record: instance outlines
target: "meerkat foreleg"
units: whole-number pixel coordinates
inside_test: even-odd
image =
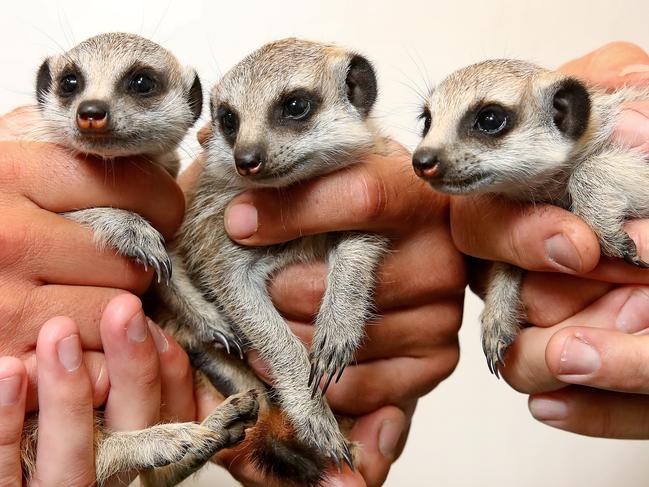
[[[372,298],[375,282],[375,272],[379,262],[388,247],[388,240],[376,235],[351,233],[343,236],[336,246],[331,249],[328,256],[328,271],[327,286],[319,312],[316,319],[316,327],[311,352],[311,370],[309,381],[313,397],[317,393],[321,378],[327,377],[321,393],[324,395],[333,378],[339,379],[345,368],[351,361],[364,336],[364,328],[372,313]]]
[[[642,154],[627,150],[612,147],[582,162],[572,175],[568,187],[571,199],[571,210],[588,223],[597,236],[603,253],[608,256],[622,258],[629,263],[642,268],[648,268],[649,264],[640,258],[635,244],[623,227],[627,218],[646,216],[649,206],[646,200],[646,184],[649,179],[649,171],[648,162]]]
[[[135,213],[120,209],[105,207],[97,207],[61,213],[66,218],[88,226],[93,230],[96,244],[101,248],[112,247],[121,255],[132,259],[141,264],[146,268],[150,266],[156,270],[158,280],[162,279],[168,281],[171,276],[172,266],[165,247],[164,238],[147,220]]]
[[[492,373],[499,377],[498,364],[504,364],[504,354],[506,350],[514,341],[518,333],[521,321],[524,316],[523,304],[520,297],[522,281],[524,273],[522,269],[507,263],[498,262],[493,264],[489,277],[485,299],[484,309],[481,315],[482,331],[482,344],[489,368]]]
[[[254,266],[241,262],[232,267],[222,298],[229,312],[236,313],[238,327],[253,348],[258,351],[262,359],[267,365],[274,380],[273,392],[280,406],[293,426],[299,440],[315,447],[339,465],[343,460],[353,466],[353,461],[349,447],[339,428],[334,416],[324,398],[319,397],[312,401],[311,391],[308,385],[309,359],[306,349],[303,344],[291,331],[288,325],[275,308],[267,292],[266,285],[268,277],[274,269],[273,265],[262,260]],[[241,257],[247,257],[246,253],[242,252]]]

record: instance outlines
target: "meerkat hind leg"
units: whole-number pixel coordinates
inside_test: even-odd
[[[140,479],[142,487],[170,487],[176,485],[204,466],[218,451],[235,446],[245,438],[245,429],[251,427],[255,424],[259,408],[257,391],[251,390],[244,393],[231,396],[216,408],[199,426],[201,430],[201,436],[194,436],[184,456],[178,462],[166,464],[166,466],[141,473]]]

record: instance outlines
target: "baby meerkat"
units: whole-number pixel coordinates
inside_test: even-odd
[[[584,220],[596,234],[605,255],[624,259],[631,264],[644,268],[648,266],[638,255],[635,244],[622,227],[628,219],[649,217],[649,201],[645,187],[649,179],[649,163],[646,155],[622,146],[613,139],[612,134],[623,102],[649,98],[649,90],[624,89],[611,93],[586,86],[577,79],[522,61],[502,59],[486,61],[466,67],[450,75],[427,98],[422,115],[424,122],[423,139],[412,157],[415,172],[437,190],[452,194],[496,193],[516,201],[553,204],[569,210]],[[490,276],[482,316],[482,342],[490,370],[498,376],[506,349],[515,339],[526,314],[520,298],[523,270],[507,263],[495,263]]]
[[[36,93],[42,121],[38,134],[45,134],[47,139],[71,150],[109,160],[124,156],[142,156],[163,167],[174,177],[178,170],[178,158],[173,151],[202,112],[202,88],[194,69],[183,68],[171,53],[154,42],[132,34],[110,33],[91,37],[64,54],[47,58],[38,71]],[[97,483],[102,486],[110,476],[133,470],[142,472],[142,485],[160,486],[174,485],[195,471],[221,449],[235,445],[243,439],[245,428],[255,423],[258,405],[255,390],[232,397],[215,410],[201,423],[160,424],[144,430],[128,432],[111,432],[104,427],[101,412],[96,414],[95,447]],[[141,216],[124,210],[106,207],[82,209],[65,213],[65,217],[90,226],[99,245],[113,247],[118,253],[155,268],[159,276],[170,278],[171,268],[161,235]],[[26,420],[23,442],[23,471],[27,481],[33,476],[37,437],[37,415]]]
[[[382,140],[370,121],[370,113],[378,93],[374,70],[368,59],[337,46],[295,39],[287,39],[269,43],[245,58],[225,75],[211,93],[212,132],[206,143],[206,164],[189,202],[186,216],[173,251],[175,273],[169,287],[158,287],[177,327],[186,325],[187,340],[200,349],[200,341],[217,339],[238,352],[243,345],[258,351],[274,381],[266,412],[278,407],[288,422],[269,418],[262,408],[258,425],[253,431],[252,456],[268,471],[300,481],[302,485],[317,483],[325,465],[317,461],[312,475],[304,474],[301,455],[310,447],[339,466],[343,461],[354,467],[350,448],[323,396],[333,379],[339,379],[363,339],[365,323],[371,318],[375,271],[389,243],[381,236],[356,232],[349,232],[303,237],[285,244],[256,248],[242,246],[232,241],[224,230],[224,210],[231,199],[243,191],[256,188],[283,188],[354,164],[365,154],[381,151]],[[275,273],[291,263],[312,261],[324,259],[328,266],[328,283],[315,324],[315,331],[310,354],[275,308],[266,288]],[[226,372],[221,364],[206,374],[224,391],[240,390],[240,379],[247,388],[251,382],[239,361],[239,371]],[[210,364],[209,351],[193,355],[204,370]],[[284,457],[286,469],[278,467],[278,457]],[[275,427],[291,429],[290,433],[273,431]]]

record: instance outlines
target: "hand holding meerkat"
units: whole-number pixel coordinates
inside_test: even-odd
[[[424,121],[423,139],[412,157],[415,172],[437,190],[451,194],[497,194],[516,201],[553,204],[572,211],[589,225],[597,236],[603,253],[607,256],[624,259],[632,265],[644,268],[648,265],[638,256],[636,246],[622,226],[628,219],[649,217],[649,201],[645,187],[649,179],[649,162],[644,154],[620,145],[611,137],[623,102],[649,99],[649,91],[625,88],[609,93],[585,85],[577,79],[522,61],[502,59],[482,62],[462,69],[450,75],[427,97],[422,114]],[[490,370],[498,376],[498,364],[503,364],[505,350],[515,339],[526,314],[520,298],[523,270],[505,263],[496,263],[491,271],[482,316],[482,342]]]
[[[175,149],[201,113],[202,91],[198,76],[193,69],[183,68],[171,53],[157,44],[133,34],[111,33],[92,37],[63,54],[46,59],[37,73],[36,95],[42,120],[33,133],[34,137],[62,145],[71,150],[100,158],[97,164],[120,164],[122,156],[139,156],[163,167],[174,177],[179,165]],[[101,410],[96,414],[95,453],[97,483],[102,486],[111,476],[127,471],[141,471],[143,485],[175,485],[205,463],[220,449],[234,445],[243,439],[244,429],[255,422],[258,407],[256,392],[252,391],[233,397],[217,408],[202,422],[160,424],[139,431],[111,432],[103,426]],[[161,235],[140,215],[121,209],[105,207],[80,209],[62,214],[67,218],[89,226],[99,247],[111,247],[119,254],[156,269],[159,278],[171,279],[171,267]],[[23,471],[27,481],[32,477],[38,435],[37,418],[34,414],[26,420],[22,449]]]

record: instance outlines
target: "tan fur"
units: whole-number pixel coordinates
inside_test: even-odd
[[[623,102],[649,99],[649,90],[624,89],[611,94],[585,85],[577,80],[523,61],[502,59],[482,62],[459,70],[440,83],[426,100],[422,116],[431,123],[413,157],[415,168],[435,189],[453,194],[498,194],[514,200],[557,205],[570,210],[585,220],[597,235],[605,255],[621,258],[644,268],[647,264],[637,255],[636,246],[622,227],[626,219],[649,216],[649,200],[646,196],[646,187],[649,182],[649,164],[643,154],[619,145],[612,136]],[[505,263],[497,263],[493,268],[485,299],[485,309],[482,315],[484,349],[490,369],[498,375],[498,364],[503,363],[505,350],[512,343],[526,315],[519,295],[524,271]],[[481,116],[495,107],[507,114],[504,126],[491,136],[479,128]],[[425,174],[421,161],[433,161],[433,154],[436,162]]]

